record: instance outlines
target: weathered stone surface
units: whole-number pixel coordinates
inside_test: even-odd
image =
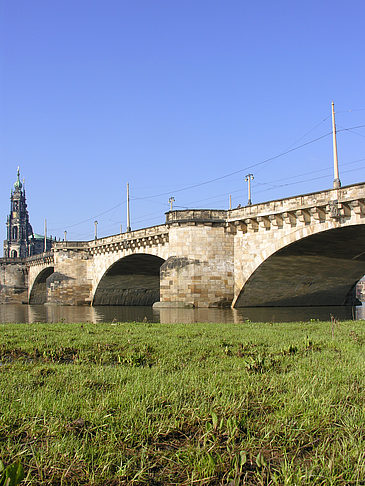
[[[232,302],[233,294],[233,270],[234,266],[233,255],[233,241],[234,235],[226,231],[225,223],[212,225],[207,225],[203,223],[195,225],[186,225],[171,226],[169,234],[169,247],[170,257],[161,268],[160,281],[161,302],[183,302],[190,303],[197,307],[208,307],[212,305],[217,305],[221,302]]]
[[[27,301],[28,279],[28,267],[19,259],[4,259],[0,259],[0,304],[9,303],[20,303]]]

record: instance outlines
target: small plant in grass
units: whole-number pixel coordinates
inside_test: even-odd
[[[263,354],[259,354],[254,357],[250,356],[246,362],[246,369],[248,373],[257,373],[261,374],[266,372],[270,370],[280,369],[279,362],[272,358],[268,357]]]
[[[349,334],[350,338],[357,344],[362,345],[364,343],[364,339],[360,337],[358,333],[357,333],[353,330],[351,330]]]
[[[24,478],[24,471],[22,465],[19,463],[14,463],[5,467],[2,461],[0,459],[0,486],[17,486]]]
[[[305,352],[312,351],[321,351],[321,347],[319,343],[315,343],[315,342],[309,339],[308,335],[307,335],[304,341]]]
[[[298,351],[298,347],[296,345],[292,345],[292,344],[288,346],[290,347],[281,350],[281,354],[284,355],[293,355],[297,353]]]
[[[126,365],[132,367],[149,367],[153,366],[154,362],[153,353],[154,349],[150,346],[146,345],[141,349],[136,349],[130,354],[124,357],[118,356],[118,363]]]

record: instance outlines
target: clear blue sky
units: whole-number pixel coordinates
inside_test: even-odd
[[[0,109],[0,236],[3,241],[11,185],[15,182],[18,163],[25,178],[30,219],[35,232],[42,233],[44,217],[48,222],[49,233],[62,237],[65,228],[69,239],[92,239],[95,219],[99,220],[99,235],[117,234],[121,225],[126,226],[125,187],[130,182],[132,229],[162,223],[170,195],[175,197],[176,207],[227,208],[230,193],[234,206],[248,202],[244,175],[253,171],[253,203],[331,187],[333,178],[332,140],[330,135],[281,157],[255,167],[257,163],[331,132],[331,100],[335,101],[341,181],[343,185],[365,181],[365,127],[340,131],[365,124],[365,32],[364,27],[365,5],[363,1],[268,1],[247,2],[243,0],[64,0],[60,1],[19,0],[0,2]]]

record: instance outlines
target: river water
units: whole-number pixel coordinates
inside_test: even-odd
[[[77,322],[141,322],[182,323],[205,322],[243,322],[247,320],[254,322],[274,322],[307,321],[313,319],[330,320],[332,314],[338,320],[365,319],[365,306],[352,307],[348,306],[323,307],[289,307],[255,308],[225,309],[152,309],[151,307],[99,306],[94,307],[78,306],[40,305],[2,304],[0,308],[0,323],[10,322],[17,323],[47,322],[51,323],[62,322],[72,323]]]

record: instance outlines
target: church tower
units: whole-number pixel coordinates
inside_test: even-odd
[[[24,187],[20,180],[20,172],[18,166],[17,175],[17,179],[11,192],[10,198],[11,202],[10,213],[7,219],[7,240],[4,241],[4,257],[13,258],[23,258],[29,255],[29,246],[33,231],[29,221],[29,214],[28,214]]]

